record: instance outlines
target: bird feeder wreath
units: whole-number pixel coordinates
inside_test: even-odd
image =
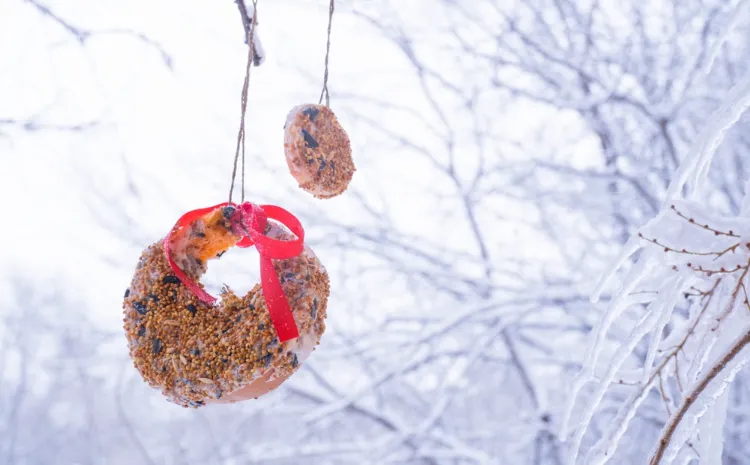
[[[195,408],[214,403],[231,403],[259,397],[276,388],[298,370],[319,343],[324,332],[330,286],[328,274],[314,252],[304,243],[305,233],[301,222],[290,212],[275,205],[259,205],[245,201],[245,129],[244,125],[251,65],[260,66],[265,57],[255,30],[257,25],[257,0],[238,0],[238,6],[245,26],[248,55],[241,104],[242,110],[228,202],[187,212],[179,218],[170,232],[143,251],[131,282],[124,295],[124,328],[134,366],[146,382],[176,404]],[[349,138],[330,109],[327,86],[331,23],[335,3],[331,0],[330,7],[323,93],[327,105],[301,105],[293,109],[285,126],[285,155],[291,172],[302,188],[320,198],[329,198],[345,192],[354,171]],[[207,292],[200,280],[207,270],[208,261],[220,258],[231,247],[255,247],[260,255],[261,280],[245,296],[238,296],[226,285],[218,299]],[[232,201],[240,153],[242,162],[242,199],[238,204]]]

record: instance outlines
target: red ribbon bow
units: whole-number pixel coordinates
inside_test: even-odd
[[[191,211],[180,217],[173,228],[163,241],[165,255],[170,266],[175,274],[189,290],[190,290],[202,301],[212,306],[218,300],[201,288],[184,273],[172,259],[170,251],[170,238],[178,230],[217,208],[234,207],[229,219],[234,233],[243,237],[235,245],[243,248],[255,246],[260,256],[260,270],[262,291],[266,301],[271,320],[281,342],[296,338],[299,334],[287,299],[273,265],[272,259],[286,259],[294,257],[302,253],[304,246],[304,230],[299,220],[291,213],[277,206],[269,205],[260,206],[247,202],[239,205],[227,202],[215,206]],[[264,233],[268,219],[274,219],[288,228],[298,238],[290,241],[283,241],[267,237]]]

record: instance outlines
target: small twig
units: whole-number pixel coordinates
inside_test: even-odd
[[[698,315],[692,325],[688,329],[681,341],[676,345],[661,363],[652,375],[646,385],[650,385],[654,381],[654,376],[658,375],[661,376],[662,371],[673,358],[677,370],[677,363],[680,351],[683,351],[684,347],[688,340],[694,333],[701,319],[707,310],[712,300],[715,295],[714,292],[722,279],[717,279],[707,297],[705,302],[701,308]],[[677,381],[679,387],[680,381],[678,376]]]
[[[259,24],[257,14],[257,0],[253,2],[253,12],[252,16],[248,13],[244,0],[235,0],[239,10],[245,33],[245,40],[247,45],[251,46],[253,55],[253,63],[256,67],[261,65],[261,57],[258,50],[256,48],[256,42],[257,38],[254,33],[253,28],[254,30],[253,23],[255,27]]]
[[[26,2],[34,6],[40,13],[49,18],[65,29],[69,33],[74,36],[79,43],[84,44],[91,35],[91,32],[79,28],[69,23],[51,10],[50,8],[45,5],[40,3],[36,0],[26,0]]]
[[[686,249],[675,249],[664,244],[653,238],[648,238],[639,232],[638,237],[646,241],[656,245],[664,249],[664,252],[671,252],[675,253],[699,256],[715,256],[714,261],[729,252],[734,253],[737,248],[741,245],[739,242],[734,244],[719,252],[693,252]]]
[[[658,465],[661,461],[672,438],[680,423],[690,408],[697,400],[701,394],[706,388],[723,370],[750,342],[750,331],[747,331],[731,348],[712,368],[703,378],[699,384],[684,399],[682,404],[671,418],[669,422],[663,431],[656,451],[650,460],[649,465]]]
[[[708,231],[712,232],[716,235],[723,235],[725,236],[739,238],[740,236],[735,234],[732,230],[725,232],[712,228],[707,224],[703,225],[696,223],[694,219],[687,216],[682,213],[676,209],[675,205],[671,205],[671,209],[676,212],[677,215],[686,220],[691,224],[695,224],[704,229]]]
[[[680,348],[680,350],[674,355],[675,373],[675,378],[677,386],[680,392],[682,393],[683,389],[679,368],[679,355],[680,351],[683,351],[684,346]]]
[[[716,260],[727,253],[730,252],[734,253],[736,250],[741,244],[739,243],[735,243],[735,244],[727,248],[718,254],[714,259],[715,260]]]
[[[745,282],[740,281],[740,284],[743,291],[745,298],[743,303],[750,311],[750,301],[748,295],[747,289],[744,283]]]
[[[706,291],[704,291],[694,286],[691,286],[690,289],[696,293],[690,293],[686,292],[685,294],[686,296],[699,297],[704,297],[708,296],[712,291],[713,293],[713,289]]]
[[[742,266],[738,264],[735,268],[731,269],[727,269],[723,267],[717,270],[715,269],[706,269],[699,265],[696,266],[691,263],[687,263],[687,267],[693,270],[699,272],[704,273],[708,276],[711,276],[715,274],[731,274],[736,272],[740,270],[747,270],[748,265]]]
[[[629,381],[622,380],[618,380],[612,383],[615,384],[625,386],[631,386],[636,387],[641,386],[641,382]]]
[[[659,373],[659,389],[660,395],[664,405],[667,415],[670,416],[671,414],[671,410],[669,406],[669,402],[670,400],[666,394],[665,389],[664,391],[663,377],[661,373]]]
[[[93,128],[99,124],[99,121],[94,120],[75,124],[66,124],[44,123],[39,122],[35,119],[21,120],[9,118],[0,118],[0,126],[5,125],[20,127],[24,131],[32,132],[45,130],[56,131],[65,131],[78,132]]]
[[[173,69],[172,57],[167,52],[162,45],[142,33],[126,29],[111,29],[94,31],[85,29],[75,26],[58,15],[47,6],[41,3],[37,0],[27,0],[25,1],[33,6],[43,15],[47,17],[59,25],[68,33],[73,36],[78,43],[83,46],[93,37],[107,34],[110,35],[125,35],[135,38],[159,52],[165,65],[171,70]]]
[[[122,401],[122,393],[124,386],[125,373],[128,366],[124,364],[119,379],[115,393],[118,413],[121,423],[125,428],[132,442],[136,447],[145,462],[150,465],[156,465],[156,463],[151,456],[141,440],[127,415],[127,414]]]
[[[730,300],[723,312],[719,316],[715,318],[716,322],[715,326],[710,331],[716,331],[723,320],[725,320],[733,310],[741,289],[741,285],[750,270],[747,265],[746,265],[742,274],[738,279],[737,284],[730,295]]]

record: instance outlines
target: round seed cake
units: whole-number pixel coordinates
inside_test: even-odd
[[[287,164],[291,173],[301,188],[322,199],[334,197],[344,192],[347,188],[356,169],[353,162],[350,140],[331,109],[322,105],[305,104],[294,107],[288,115],[285,127],[284,145]]]
[[[281,343],[272,324],[260,283],[244,296],[238,296],[227,287],[222,290],[220,301],[214,305],[206,304],[176,276],[166,257],[162,240],[144,250],[124,299],[124,327],[134,365],[149,385],[160,390],[170,401],[185,407],[199,407],[209,403],[234,402],[258,397],[274,389],[295,372],[316,347],[325,329],[326,310],[330,287],[327,272],[311,249],[305,246],[301,254],[287,259],[273,260],[273,265],[287,298],[300,336]],[[203,289],[198,279],[206,272],[207,261],[219,257],[242,238],[232,226],[233,207],[222,207],[205,214],[173,233],[169,239],[170,256],[183,272]],[[265,237],[290,241],[295,236],[282,225],[269,221],[265,228]]]

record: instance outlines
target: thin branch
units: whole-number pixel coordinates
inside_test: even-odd
[[[140,439],[125,411],[122,399],[122,391],[124,386],[125,374],[127,368],[129,368],[129,365],[123,365],[118,381],[116,388],[115,386],[116,396],[116,403],[118,415],[132,442],[141,455],[144,462],[150,465],[157,465]]]
[[[724,369],[750,342],[750,331],[747,331],[712,368],[689,394],[684,399],[681,405],[672,417],[666,427],[664,428],[656,451],[650,460],[649,465],[658,465],[661,461],[677,428],[690,408],[695,403],[706,388]]]
[[[107,35],[126,35],[134,38],[159,52],[162,60],[167,68],[173,70],[173,60],[171,56],[162,45],[142,33],[133,30],[117,28],[97,31],[84,29],[76,26],[66,20],[52,10],[47,6],[37,0],[24,0],[34,7],[44,16],[50,19],[59,25],[68,33],[73,36],[81,46],[85,45],[87,41],[96,36]]]
[[[46,130],[61,131],[78,132],[90,129],[97,126],[99,122],[94,120],[86,122],[70,124],[64,124],[46,123],[40,122],[32,118],[30,119],[22,120],[11,118],[0,118],[0,126],[7,126],[18,127],[27,132],[33,132]]]
[[[253,65],[257,67],[261,65],[265,58],[257,31],[255,29],[259,23],[258,20],[256,8],[254,2],[253,5],[251,14],[248,10],[244,0],[235,0],[239,10],[245,33],[245,43],[248,44],[252,41],[252,48],[251,52]],[[252,27],[254,23],[256,27]]]

